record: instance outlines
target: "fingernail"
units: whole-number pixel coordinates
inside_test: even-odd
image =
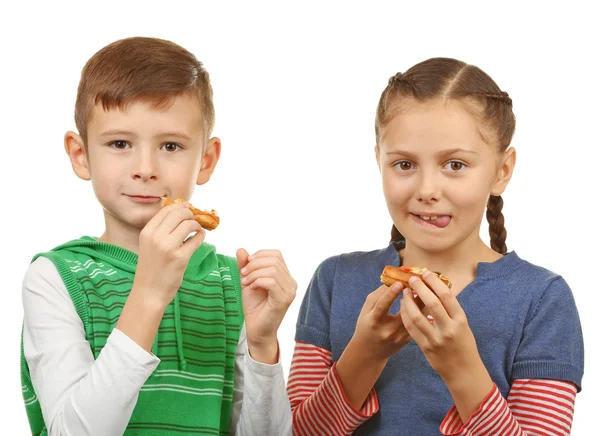
[[[244,284],[246,284],[248,282],[248,278],[247,277],[243,277],[245,278],[242,278],[241,282]]]
[[[245,275],[247,271],[247,270],[245,267],[241,269],[241,273]]]
[[[427,270],[426,270],[422,273],[422,277],[425,278],[431,274],[431,271]]]
[[[408,283],[411,284],[415,283],[418,279],[416,276],[413,276],[409,278]]]

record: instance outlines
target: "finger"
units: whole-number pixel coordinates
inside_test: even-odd
[[[248,275],[257,270],[269,267],[274,267],[281,271],[286,271],[287,273],[287,268],[283,264],[279,258],[273,257],[262,257],[260,258],[252,258],[241,272],[244,275]]]
[[[417,294],[416,296],[413,290],[409,288],[406,288],[407,291],[410,290],[413,297],[413,300],[421,312],[423,312],[425,305],[421,299],[420,299]],[[392,316],[400,318],[400,312],[402,308],[402,303],[400,309],[396,314]]]
[[[177,226],[167,237],[171,242],[172,245],[177,247],[181,246],[191,233],[201,232],[202,228],[201,225],[196,221],[192,219],[187,219],[180,222]]]
[[[421,280],[413,276],[409,281],[411,287],[416,293],[435,320],[438,326],[442,328],[451,323],[451,319],[444,306],[436,294]]]
[[[453,319],[464,314],[464,312],[456,297],[449,288],[437,275],[430,272],[431,271],[427,271],[422,275],[425,282],[438,297],[449,317]]]
[[[249,255],[248,253],[245,249],[241,248],[236,251],[236,259],[237,261],[238,269],[242,274],[242,269],[248,265],[249,261]]]
[[[388,287],[386,285],[382,285],[374,291],[369,294],[366,299],[361,311],[366,311],[371,312],[377,302],[382,295],[387,291]]]
[[[156,228],[154,233],[156,234],[167,235],[172,233],[179,225],[179,224],[185,220],[194,220],[193,214],[190,209],[184,208],[179,208],[177,209],[172,209],[160,224]]]
[[[400,282],[396,282],[383,293],[375,304],[372,311],[373,315],[378,318],[383,318],[389,315],[389,311],[393,303],[399,296],[402,290],[403,286]]]
[[[404,328],[419,347],[421,348],[427,344],[428,340],[426,336],[420,331],[410,318],[407,313],[406,305],[404,303],[404,294],[403,297],[403,303],[401,304],[401,308],[399,312]]]
[[[417,305],[412,294],[409,290],[405,290],[403,294],[402,305],[403,306],[401,310],[404,310],[405,316],[402,316],[402,319],[405,323],[407,330],[406,319],[410,321],[411,326],[414,326],[413,331],[409,330],[413,338],[417,339],[413,334],[414,331],[416,335],[420,334],[427,339],[433,338],[436,333],[435,329],[424,314],[420,310]]]
[[[198,232],[191,237],[187,239],[180,249],[183,255],[189,258],[192,256],[194,252],[198,249],[205,239],[206,234],[205,230],[201,228]]]
[[[280,270],[275,266],[271,265],[268,265],[263,268],[258,269],[250,273],[243,277],[241,281],[243,285],[248,286],[252,284],[255,281],[260,278],[273,278],[278,282],[281,287],[286,281],[282,280],[284,272]]]
[[[253,261],[251,260],[267,257],[277,257],[286,268],[287,270],[287,266],[280,251],[275,249],[267,249],[265,250],[260,250],[254,253],[250,256],[250,260]]]
[[[149,231],[153,231],[161,225],[165,219],[172,211],[181,209],[182,210],[189,209],[189,203],[175,203],[168,206],[162,207],[149,221],[144,228]]]
[[[251,289],[262,289],[267,291],[270,297],[274,299],[275,301],[289,305],[293,300],[293,296],[288,293],[287,294],[275,279],[270,277],[260,277],[253,282],[249,287]]]

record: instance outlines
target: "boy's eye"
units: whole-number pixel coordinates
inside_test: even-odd
[[[119,140],[112,142],[110,145],[114,148],[122,150],[122,149],[126,149],[129,145],[126,141]]]
[[[162,146],[162,147],[165,151],[172,152],[176,151],[181,148],[178,144],[174,143],[167,143]]]
[[[400,161],[393,165],[402,171],[408,171],[412,169],[413,168],[413,164],[411,162],[407,161]]]

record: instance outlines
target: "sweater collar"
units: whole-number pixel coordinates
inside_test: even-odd
[[[476,279],[490,279],[505,276],[510,274],[517,269],[522,261],[515,251],[511,251],[503,255],[503,257],[493,262],[478,262],[476,270]],[[382,262],[386,265],[390,265],[399,266],[401,261],[398,251],[405,247],[405,243],[402,241],[400,242],[391,242],[381,253]]]

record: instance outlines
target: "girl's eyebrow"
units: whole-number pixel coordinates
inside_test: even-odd
[[[477,151],[461,148],[453,148],[451,149],[442,150],[436,153],[436,156],[442,157],[458,153],[477,154]],[[386,152],[387,155],[398,155],[405,156],[413,159],[416,155],[410,152],[401,150],[395,150],[393,151]]]

